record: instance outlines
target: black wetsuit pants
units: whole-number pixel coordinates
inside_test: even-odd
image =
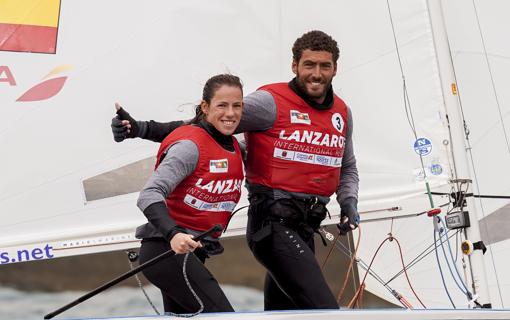
[[[149,281],[160,289],[162,293],[165,312],[180,313],[193,313],[199,310],[200,306],[198,302],[186,284],[183,274],[183,268],[184,254],[179,254],[165,259],[143,270],[143,273]],[[214,277],[204,265],[206,255],[203,251],[195,250],[196,254],[194,253],[189,255],[186,266],[186,271],[188,279],[193,289],[201,299],[204,305],[204,312],[233,312],[234,310]],[[143,239],[140,251],[140,264],[145,262],[169,250],[169,244],[162,238]]]
[[[267,202],[256,197],[251,197],[248,218],[247,236],[248,244],[257,260],[267,268],[264,292],[264,310],[318,309],[338,309],[338,305],[323,275],[314,253],[314,244],[313,233],[306,237],[300,234],[293,228],[277,221],[268,221]]]

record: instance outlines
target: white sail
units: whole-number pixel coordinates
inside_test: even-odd
[[[476,194],[508,195],[510,184],[502,178],[509,175],[510,152],[506,140],[509,136],[508,127],[508,101],[496,88],[510,80],[504,70],[509,68],[508,60],[510,49],[508,45],[496,40],[503,30],[508,29],[508,22],[498,13],[504,11],[503,3],[480,3],[475,6],[461,2],[443,2],[447,32],[457,79],[457,88],[461,97],[462,109],[470,134],[471,145],[466,144],[468,155],[457,155],[457,160],[462,156],[470,158],[471,175],[460,177],[474,179],[470,191]],[[481,222],[481,229],[485,243],[490,245],[485,260],[492,306],[507,307],[509,302],[508,279],[504,272],[508,267],[509,260],[504,257],[508,244],[508,226],[502,216],[508,209],[508,200],[483,199],[477,201],[478,218]],[[451,305],[442,284],[435,256],[433,252],[409,271],[410,276],[419,296],[433,297],[426,305],[446,306]],[[404,255],[409,261],[415,258],[433,242],[431,221],[424,217],[420,219],[396,220],[392,226],[394,235],[399,239],[405,239]],[[379,275],[388,281],[402,269],[395,261],[399,259],[397,248],[393,244],[380,253],[386,263],[378,266]],[[365,224],[363,241],[372,245],[372,250],[364,253],[364,258],[369,259],[377,246],[389,231],[389,221],[387,230],[381,229],[381,224]],[[466,305],[467,301],[452,279],[440,252],[443,270],[452,300],[459,306]],[[407,296],[414,306],[420,305],[410,290],[404,274],[388,285]],[[370,289],[389,299],[388,291],[371,280]],[[470,269],[462,271],[460,256],[457,265],[463,279],[470,279]],[[490,71],[499,75],[492,83],[490,76]],[[482,35],[486,45],[486,54],[482,47]],[[499,103],[495,101],[495,91],[497,91]],[[477,22],[481,24],[481,37]],[[439,86],[441,82],[434,81]],[[392,254],[395,260],[390,260]],[[417,51],[414,56],[420,55]],[[444,121],[444,112],[441,116]],[[487,64],[489,60],[490,70]]]
[[[354,141],[361,181],[359,210],[363,213],[360,259],[368,264],[376,249],[390,231],[401,243],[406,263],[434,242],[432,221],[426,216],[388,220],[381,218],[410,216],[431,209],[425,186],[425,175],[434,192],[449,192],[454,165],[441,82],[427,2],[415,0],[381,1],[283,1],[153,1],[143,5],[135,1],[74,1],[61,3],[58,26],[57,50],[55,54],[0,52],[0,117],[4,122],[0,130],[2,153],[0,163],[0,264],[120,249],[138,246],[133,230],[146,220],[135,204],[137,195],[151,171],[157,144],[137,139],[118,144],[113,141],[109,125],[115,102],[119,102],[137,119],[166,121],[189,118],[206,79],[215,73],[228,72],[241,76],[247,93],[266,83],[287,81],[293,77],[290,68],[292,43],[298,36],[311,29],[320,29],[332,35],[340,45],[340,57],[334,89],[352,109],[354,120]],[[490,76],[472,4],[461,1],[444,2],[445,18],[466,119],[471,131],[470,137],[476,173],[474,194],[509,195],[510,154],[506,140],[509,134],[509,95],[504,89],[510,82],[510,45],[503,40],[510,23],[504,16],[509,6],[505,1],[476,4],[494,80]],[[508,241],[504,236],[492,241],[484,240],[491,245],[486,259],[493,305],[503,307],[510,303],[510,279],[502,274],[510,261],[506,256]],[[450,306],[438,274],[434,253],[408,271],[413,284],[427,306],[440,307]],[[372,269],[386,281],[401,270],[398,251],[394,244],[385,244]],[[17,101],[25,92],[44,81],[66,76],[65,84],[56,95],[41,101]],[[508,200],[478,200],[480,220],[490,228],[491,214],[510,210]],[[231,221],[229,235],[243,235],[246,220],[245,209]],[[400,292],[417,307],[403,275],[388,284]],[[367,289],[391,301],[397,301],[376,281],[368,276]],[[452,289],[452,298],[461,306],[467,306],[466,297]],[[338,217],[338,206],[333,198],[330,207],[334,224]],[[434,196],[435,206],[447,204],[448,196]],[[404,75],[408,96],[407,103],[403,93]],[[492,83],[496,84],[498,99],[496,104]],[[247,203],[245,191],[241,207]],[[500,270],[495,278],[494,265]],[[455,286],[450,278],[448,287]]]

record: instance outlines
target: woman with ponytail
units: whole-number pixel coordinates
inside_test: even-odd
[[[225,312],[234,311],[216,280],[204,265],[206,258],[223,252],[223,248],[218,239],[220,232],[200,242],[193,241],[192,237],[218,224],[225,227],[230,215],[240,198],[243,173],[241,154],[237,140],[232,135],[239,123],[243,107],[243,98],[242,85],[238,77],[227,74],[215,75],[207,81],[203,89],[202,101],[196,108],[196,116],[189,123],[176,129],[163,140],[157,155],[156,169],[140,194],[137,205],[148,219],[148,223],[137,228],[137,237],[142,239],[139,263],[143,263],[172,248],[176,254],[144,270],[145,277],[162,291],[165,313],[194,313],[203,308],[203,312]],[[185,263],[186,274],[182,274]]]

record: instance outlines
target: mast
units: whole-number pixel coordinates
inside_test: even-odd
[[[456,179],[470,179],[469,165],[467,151],[467,142],[464,131],[464,120],[462,116],[460,102],[457,94],[453,89],[456,85],[456,81],[448,38],[442,10],[441,0],[427,0],[430,22],[441,83],[443,98],[448,117],[451,138],[450,145],[454,158],[454,163]],[[478,296],[477,300],[483,307],[490,307],[490,300],[484,261],[483,260],[483,254],[481,250],[474,250],[469,260],[470,264],[472,279],[471,287],[474,295]],[[481,240],[479,225],[479,221],[473,197],[466,198],[467,206],[471,223],[471,226],[465,229],[465,234],[467,239],[474,243]]]

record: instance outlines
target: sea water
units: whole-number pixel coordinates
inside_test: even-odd
[[[140,316],[145,315],[155,315],[156,313],[148,302],[140,288],[120,287],[110,289],[97,295],[59,315],[56,319],[64,319],[98,317]],[[87,292],[69,291],[57,293],[31,292],[20,291],[10,288],[0,288],[0,320],[41,320],[43,316],[73,301]],[[259,311],[263,309],[263,293],[257,290],[244,287],[223,285],[222,288],[236,311]],[[158,289],[152,286],[145,286],[145,290],[158,311],[163,314],[161,297]]]

